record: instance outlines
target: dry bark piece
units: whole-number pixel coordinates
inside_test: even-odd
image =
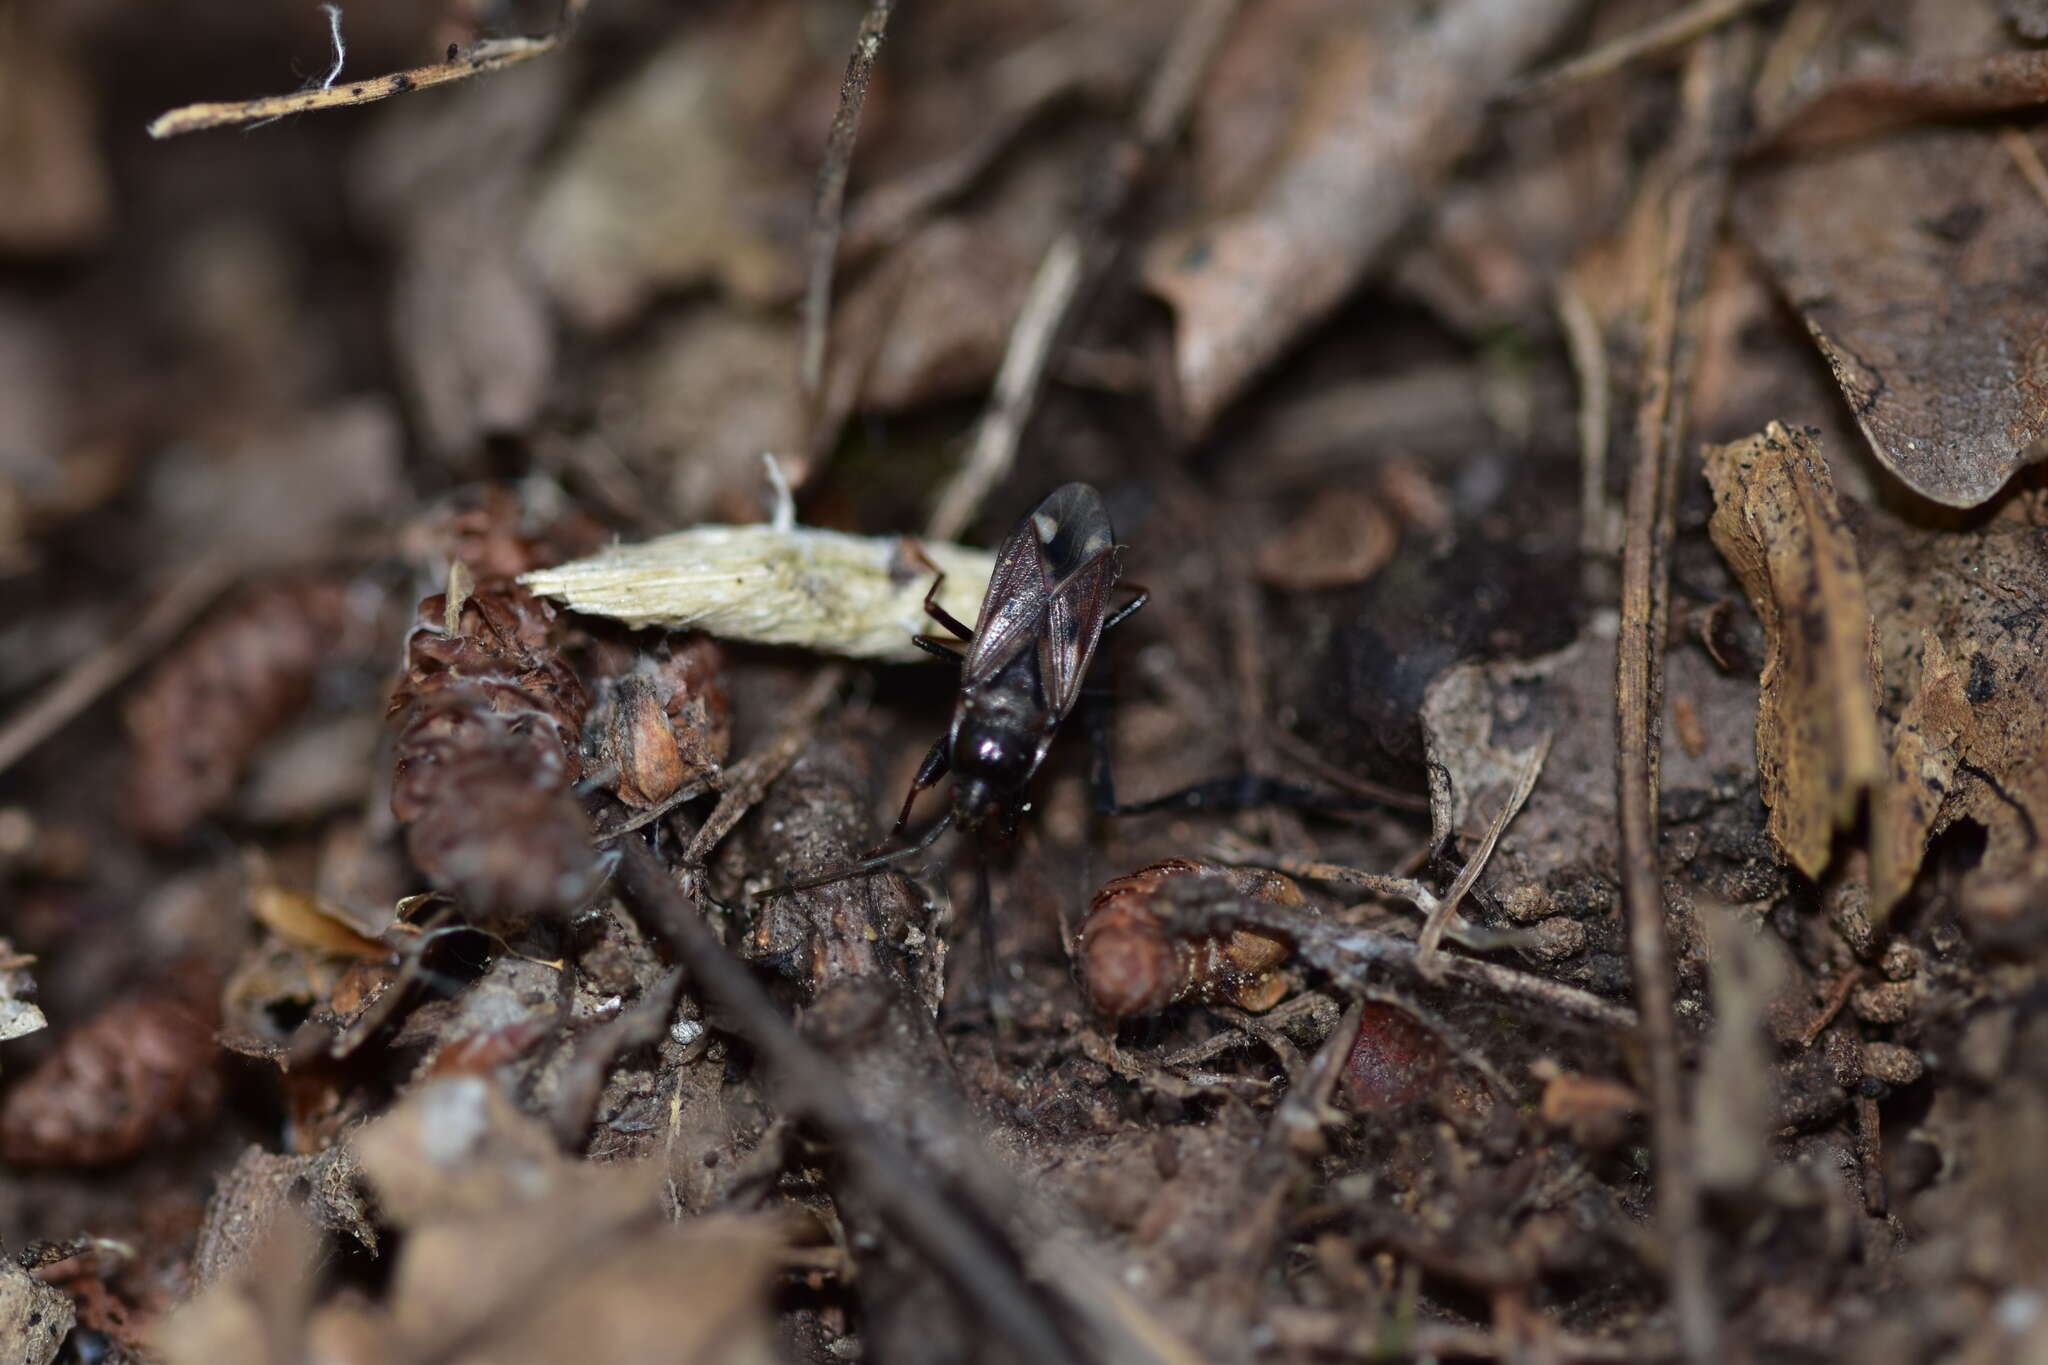
[[[1829,468],[1811,433],[1793,432],[1774,422],[1759,436],[1706,450],[1705,467],[1717,504],[1708,529],[1765,623],[1768,645],[1756,722],[1756,747],[1760,789],[1771,810],[1769,832],[1792,863],[1812,879],[1828,866],[1835,833],[1852,825],[1866,797],[1881,791],[1887,768],[1877,728],[1878,662],[1876,640],[1854,541],[1837,503]]]
[[[8,1344],[8,1365],[51,1365],[74,1325],[76,1314],[71,1300],[59,1289],[35,1277],[9,1259],[0,1260],[0,1340]]]
[[[240,779],[265,743],[303,708],[321,671],[337,660],[365,655],[370,645],[370,623],[342,580],[307,579],[252,589],[214,613],[157,665],[125,707],[125,719],[135,751],[128,796],[130,820],[145,837],[165,841],[180,840],[195,824],[229,803]]]
[[[1567,1133],[1578,1146],[1594,1152],[1610,1150],[1621,1142],[1633,1117],[1644,1109],[1643,1100],[1634,1090],[1615,1081],[1568,1072],[1551,1077],[1545,1084],[1539,1111],[1544,1122]]]
[[[1144,280],[1176,313],[1175,368],[1183,409],[1192,428],[1204,429],[1288,344],[1340,302],[1477,136],[1489,96],[1558,37],[1579,7],[1575,0],[1460,0],[1452,5],[1379,7],[1366,21],[1347,15],[1318,33],[1305,91],[1284,153],[1248,202],[1211,204],[1212,222],[1156,240],[1144,255]]]
[[[407,825],[408,849],[419,868],[476,914],[521,919],[565,909],[585,895],[593,876],[588,824],[571,790],[580,773],[580,736],[587,701],[581,682],[552,644],[553,610],[515,584],[500,580],[482,584],[461,606],[456,632],[447,630],[447,603],[439,593],[424,600],[408,647],[409,673],[392,698],[390,713],[401,719],[391,811]]]
[[[176,1142],[208,1124],[221,1098],[212,1009],[199,998],[213,986],[197,979],[124,997],[64,1035],[44,1062],[10,1088],[0,1106],[0,1158],[17,1165],[100,1166],[124,1162],[158,1143]]]
[[[1992,129],[1921,129],[1772,162],[1750,172],[1734,201],[1738,222],[1793,307],[1801,313],[1878,459],[1916,493],[1948,506],[1974,507],[1994,495],[2016,469],[2038,456],[2038,443],[2048,432],[2048,346],[2048,307],[2028,271],[2048,250],[2048,216],[2021,174],[1986,172],[2005,156]]]
[[[1223,904],[1256,903],[1300,907],[1305,901],[1298,887],[1283,874],[1175,858],[1162,861],[1107,883],[1098,893],[1080,927],[1077,947],[1083,984],[1096,1008],[1116,1019],[1154,1013],[1182,1000],[1228,1003],[1256,1013],[1273,1007],[1290,987],[1281,969],[1292,948],[1287,936],[1246,924],[1218,933],[1205,912]]]

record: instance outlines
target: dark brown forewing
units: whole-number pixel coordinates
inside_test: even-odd
[[[1048,605],[1045,627],[1039,638],[1041,676],[1047,705],[1055,719],[1063,717],[1074,704],[1101,634],[1109,593],[1119,574],[1113,547],[1097,553],[1093,559],[1059,585]]]
[[[1099,493],[1088,484],[1070,483],[1056,489],[1022,519],[1000,547],[962,679],[969,686],[995,675],[1028,645],[1040,639],[1051,603],[1078,582],[1083,588],[1081,601],[1095,603],[1092,611],[1082,610],[1074,622],[1088,634],[1077,661],[1083,670],[1101,619],[1100,597],[1114,581],[1114,567],[1099,591],[1088,588],[1086,581],[1114,548],[1110,523]],[[1055,686],[1053,671],[1044,674],[1050,696],[1067,698],[1065,705],[1054,702],[1055,713],[1063,713],[1072,700],[1073,686]],[[1079,676],[1075,669],[1062,665],[1061,675]]]
[[[1041,547],[1030,518],[1023,519],[1000,548],[963,671],[963,686],[971,687],[992,677],[1038,637],[1045,618],[1052,583],[1047,576]]]

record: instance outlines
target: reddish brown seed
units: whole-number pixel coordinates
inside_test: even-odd
[[[1152,1013],[1183,1000],[1229,1003],[1255,1012],[1273,1007],[1289,988],[1281,969],[1292,949],[1286,936],[1244,922],[1226,933],[1191,932],[1177,926],[1204,923],[1203,913],[1226,905],[1241,908],[1244,918],[1254,920],[1260,903],[1293,906],[1303,903],[1298,886],[1278,873],[1172,858],[1108,882],[1097,895],[1080,929],[1079,951],[1083,984],[1098,1011],[1119,1018]]]
[[[10,1088],[0,1109],[0,1158],[15,1164],[98,1166],[124,1161],[159,1143],[173,1141],[202,1127],[214,1113],[221,1095],[213,1021],[208,1007],[185,993],[154,991],[120,1000],[64,1036],[46,1061]]]
[[[1381,1003],[1363,1003],[1360,1031],[1348,1057],[1340,1081],[1354,1109],[1367,1112],[1395,1109],[1416,1100],[1428,1089],[1442,1063],[1442,1048],[1437,1036],[1403,1010]]]

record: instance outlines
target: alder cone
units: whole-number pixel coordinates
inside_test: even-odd
[[[455,633],[448,632],[442,594],[424,599],[408,648],[409,672],[392,699],[392,714],[402,716],[391,808],[408,827],[408,846],[414,861],[434,883],[483,916],[523,919],[572,907],[590,886],[593,863],[587,821],[571,790],[581,772],[579,745],[587,697],[579,679],[552,643],[553,610],[509,580],[483,584],[464,602]]]
[[[369,645],[369,616],[352,608],[346,582],[315,578],[252,589],[213,614],[154,668],[126,706],[125,719],[135,749],[128,794],[129,822],[147,839],[176,843],[201,820],[228,804],[243,774],[266,742],[306,704],[320,670],[336,657],[364,654]]]
[[[156,1144],[175,1141],[204,1127],[217,1109],[222,1093],[211,1012],[185,992],[153,991],[117,1001],[66,1035],[43,1063],[9,1089],[0,1110],[0,1158],[17,1165],[101,1166],[126,1161]]]

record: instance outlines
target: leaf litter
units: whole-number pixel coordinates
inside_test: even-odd
[[[2030,262],[2041,218],[2036,7],[1988,0],[1884,6],[1207,3],[1176,12],[1056,0],[895,9],[862,88],[857,137],[829,143],[844,221],[812,221],[841,79],[866,6],[784,2],[695,14],[602,4],[342,13],[347,64],[329,84],[328,17],[118,4],[33,19],[0,108],[1,179],[47,188],[0,215],[0,578],[0,908],[0,1334],[28,1360],[625,1360],[1998,1359],[2038,1348],[2048,1082],[2040,1073],[2048,717],[2039,635],[2048,577]],[[1099,487],[1151,603],[1098,651],[1120,816],[1097,815],[1086,707],[1053,744],[1015,836],[772,898],[763,889],[851,864],[885,831],[956,685],[911,644],[936,567],[950,613],[974,621],[1001,531],[1064,481]],[[242,135],[110,140],[179,105],[169,125],[305,110]],[[830,282],[808,333],[798,299]]]

